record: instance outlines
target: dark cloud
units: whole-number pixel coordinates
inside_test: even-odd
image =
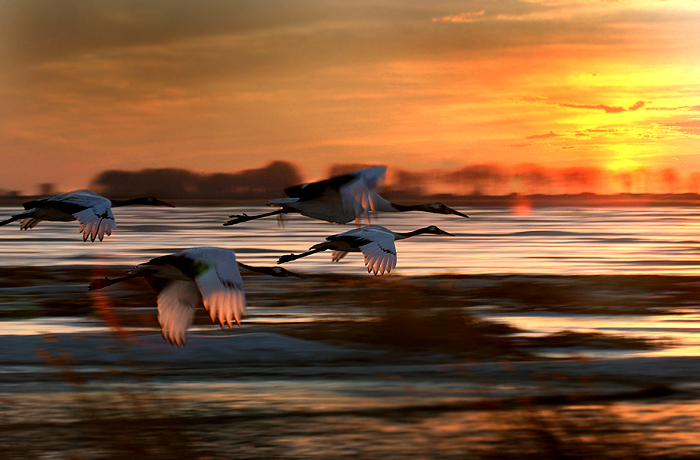
[[[28,61],[55,60],[67,56],[109,49],[139,46],[144,47],[200,38],[205,36],[238,35],[266,29],[305,25],[322,18],[328,10],[307,0],[293,3],[280,0],[267,0],[263,2],[244,0],[232,2],[213,0],[193,2],[182,0],[157,0],[153,1],[111,0],[96,2],[81,0],[66,0],[59,2],[40,0],[7,0],[0,10],[3,18],[0,22],[5,31],[0,36],[11,41],[12,47],[7,50],[15,58]]]
[[[409,2],[388,0],[379,4],[370,1],[330,0],[326,1],[306,0],[291,2],[284,0],[191,1],[183,0],[109,0],[98,2],[82,0],[6,0],[0,3],[0,46],[5,58],[20,63],[55,62],[79,55],[120,53],[127,49],[145,49],[188,42],[188,49],[174,57],[189,60],[198,40],[218,38],[223,48],[198,56],[232,70],[247,72],[247,67],[267,67],[268,71],[297,62],[299,68],[314,66],[332,66],[349,63],[436,57],[457,52],[481,54],[501,49],[508,53],[514,47],[555,44],[619,44],[633,37],[624,38],[620,28],[607,25],[633,20],[629,11],[612,13],[605,24],[596,15],[579,17],[576,21],[535,19],[532,14],[557,8],[514,0],[495,2],[476,0],[461,2]],[[479,16],[489,20],[473,24],[433,21],[433,18],[466,16],[482,12]],[[518,20],[497,20],[503,16]],[[665,18],[670,12],[658,12]],[[648,17],[649,22],[660,19]]]

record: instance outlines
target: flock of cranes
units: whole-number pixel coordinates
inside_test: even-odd
[[[355,221],[358,228],[328,237],[302,254],[290,254],[280,257],[277,263],[281,264],[327,250],[332,250],[332,261],[337,262],[349,252],[362,252],[367,270],[375,275],[389,273],[398,264],[394,241],[423,234],[452,235],[433,225],[406,233],[399,233],[369,222],[370,212],[396,212],[419,211],[469,217],[441,203],[411,205],[401,205],[384,200],[376,191],[378,184],[386,175],[386,166],[374,166],[316,182],[302,184],[285,189],[288,198],[270,200],[266,203],[279,209],[255,216],[233,215],[222,225],[229,226],[256,219],[276,215],[280,218],[285,214],[296,213],[319,220],[341,224]],[[175,345],[184,345],[187,330],[192,323],[196,309],[201,306],[205,308],[212,322],[231,329],[233,322],[239,324],[246,311],[245,293],[239,268],[278,277],[299,276],[281,267],[254,267],[237,261],[233,250],[213,247],[196,247],[173,254],[158,257],[137,266],[121,277],[96,279],[89,286],[90,290],[101,289],[119,282],[140,277],[144,278],[157,293],[158,319],[164,339]],[[20,230],[32,229],[41,221],[77,221],[84,240],[101,241],[117,227],[111,208],[131,205],[174,206],[154,197],[137,198],[128,200],[111,200],[88,190],[79,190],[23,203],[25,210],[0,222],[0,227],[20,220]]]

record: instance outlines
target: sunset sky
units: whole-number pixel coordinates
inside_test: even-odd
[[[35,193],[39,182],[53,182],[62,190],[86,187],[101,170],[177,167],[208,173],[260,167],[276,159],[296,162],[307,179],[321,178],[330,164],[348,162],[383,164],[419,171],[483,164],[514,165],[530,163],[549,168],[594,167],[614,171],[672,168],[684,173],[700,170],[700,1],[505,0],[501,1],[341,1],[105,0],[3,0],[0,5],[0,189]]]

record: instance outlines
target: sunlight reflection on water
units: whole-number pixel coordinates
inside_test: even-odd
[[[481,312],[480,317],[503,322],[529,332],[519,334],[526,336],[543,336],[564,331],[604,333],[634,338],[647,339],[664,344],[662,349],[641,351],[635,350],[593,350],[589,349],[543,352],[543,355],[551,357],[565,357],[575,355],[583,355],[593,357],[671,356],[700,356],[700,314],[690,313],[651,316],[631,315],[611,316],[607,315],[561,314],[549,312],[538,312],[537,314],[513,313]]]
[[[274,438],[292,458],[365,455],[386,458],[442,458],[465,458],[474,446],[496,441],[508,445],[509,437],[525,431],[510,411],[435,413],[407,416],[382,414],[381,410],[419,404],[452,404],[497,394],[529,395],[533,389],[514,374],[511,383],[490,383],[468,374],[446,383],[425,371],[405,377],[383,374],[386,369],[374,369],[375,374],[345,375],[334,380],[325,377],[326,367],[302,378],[237,377],[223,381],[189,373],[174,383],[160,381],[146,388],[167,404],[147,408],[156,421],[177,414],[212,417],[251,416],[244,424],[229,423],[225,442],[233,442],[250,430],[245,443]],[[698,214],[694,209],[661,208],[655,209],[536,209],[524,217],[506,209],[463,210],[471,216],[469,220],[428,214],[382,215],[377,222],[396,231],[407,231],[433,224],[457,235],[453,238],[422,237],[397,243],[399,258],[396,274],[410,276],[447,273],[583,275],[598,274],[696,274],[700,250]],[[117,210],[118,229],[102,243],[83,243],[75,223],[43,223],[31,231],[19,232],[16,225],[0,228],[0,267],[22,266],[99,265],[127,266],[189,247],[208,245],[235,248],[241,261],[272,266],[280,255],[304,250],[329,235],[352,229],[353,225],[339,226],[291,215],[283,228],[272,218],[230,227],[221,226],[229,214],[268,212],[264,207],[175,208],[177,209],[128,208]],[[674,346],[652,351],[623,350],[619,352],[580,350],[552,353],[548,356],[651,356],[700,355],[696,308],[661,316],[646,315],[602,316],[574,314],[500,312],[474,309],[481,317],[506,322],[538,336],[562,331],[599,332],[673,341]],[[22,393],[22,398],[0,394],[0,409],[5,421],[65,423],[72,416],[79,419],[82,391],[50,391],[45,380],[32,381],[41,368],[18,365],[11,370],[19,380],[4,387]],[[684,401],[667,404],[616,404],[627,419],[664,428],[654,432],[658,446],[671,446],[663,453],[672,454],[675,445],[697,446],[698,404]],[[3,320],[1,336],[64,334],[80,338],[94,334],[107,336],[109,329],[102,321],[84,317]],[[252,308],[248,321],[253,324],[369,318],[371,313],[364,308],[328,311],[312,306],[294,304],[283,308]],[[320,254],[286,265],[298,272],[365,274],[361,256],[352,253],[338,265],[330,262],[330,254]],[[89,387],[97,402],[124,404],[106,378]],[[216,424],[198,427],[197,435],[220,444],[222,428]],[[20,305],[27,296],[20,287],[8,287],[7,298]],[[192,335],[224,335],[208,326],[193,326]],[[376,409],[378,415],[335,414],[335,412]],[[158,334],[157,327],[125,328],[129,332]],[[300,414],[279,421],[276,415],[294,411]],[[285,363],[280,369],[300,371],[296,363]],[[85,349],[86,354],[108,353],[105,348]],[[17,210],[0,208],[1,218]],[[261,294],[252,286],[250,300]],[[61,436],[40,436],[44,439],[61,440]],[[581,406],[574,409],[580,412],[591,407]],[[217,369],[228,364],[216,362]]]
[[[395,273],[409,276],[442,273],[492,274],[499,273],[584,274],[619,273],[696,274],[699,263],[698,214],[694,209],[676,208],[574,209],[535,209],[525,217],[516,215],[509,209],[459,209],[469,213],[470,219],[420,213],[381,213],[374,221],[395,231],[408,231],[433,224],[457,235],[453,237],[422,236],[397,243],[398,265]],[[117,211],[118,229],[103,242],[83,243],[75,223],[43,222],[31,231],[20,232],[14,224],[0,229],[0,266],[25,265],[41,266],[71,264],[133,265],[153,257],[196,246],[217,246],[235,249],[242,261],[272,265],[283,254],[304,251],[327,236],[349,230],[354,225],[333,225],[296,215],[287,216],[282,228],[273,217],[229,227],[221,226],[229,214],[242,213],[254,214],[269,211],[266,207],[239,207],[186,207],[171,209],[147,208],[124,208]],[[304,272],[363,273],[362,256],[351,253],[342,263],[330,263],[330,254],[322,253],[290,263],[288,267]],[[0,207],[0,216],[9,215],[17,209]]]

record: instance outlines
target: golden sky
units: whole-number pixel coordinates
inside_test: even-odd
[[[700,170],[700,1],[505,0],[501,1],[311,0],[291,1],[155,0],[5,0],[0,3],[0,188],[35,192],[37,182],[55,182],[61,190],[86,187],[100,170],[175,167],[210,173],[260,167],[274,159],[295,161],[310,180],[324,175],[328,164],[345,162],[382,163],[416,171],[479,164],[517,165],[527,162],[551,168],[585,166],[617,170],[673,167],[683,172]]]

